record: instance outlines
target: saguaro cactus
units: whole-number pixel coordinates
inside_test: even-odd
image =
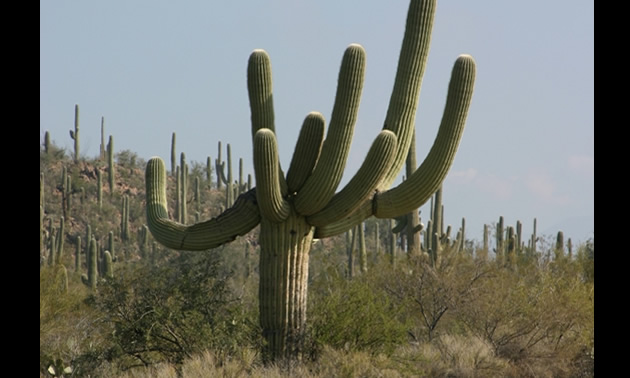
[[[109,135],[109,140],[107,145],[108,161],[108,178],[110,189],[110,196],[114,197],[113,196],[114,190],[115,172],[114,157],[114,153],[113,136]]]
[[[296,144],[294,155],[286,176],[280,167],[275,131],[270,58],[264,50],[254,50],[248,61],[247,80],[251,112],[254,165],[256,187],[238,197],[234,204],[219,216],[203,222],[188,226],[169,220],[166,193],[166,171],[163,159],[155,157],[148,161],[146,171],[147,221],[154,238],[167,247],[182,250],[203,250],[224,244],[260,225],[260,279],[259,296],[261,329],[267,342],[264,356],[269,359],[298,357],[306,320],[308,261],[313,238],[324,238],[342,233],[356,226],[369,217],[390,218],[402,215],[421,206],[440,186],[452,163],[462,135],[473,90],[475,63],[470,55],[462,55],[457,58],[452,71],[443,118],[435,141],[424,161],[407,180],[394,188],[389,189],[405,162],[413,133],[415,114],[428,51],[436,0],[411,0],[395,81],[383,128],[374,141],[357,173],[342,190],[336,192],[344,170],[357,117],[365,67],[365,50],[358,44],[350,44],[344,53],[338,78],[337,90],[327,135],[324,139],[324,117],[319,112],[312,112],[306,116]]]
[[[100,160],[103,162],[106,156],[105,134],[105,131],[104,118],[102,115],[101,120],[101,134],[100,153]]]
[[[176,172],[177,163],[176,158],[176,133],[174,132],[172,133],[171,152],[171,175],[175,176]]]
[[[74,130],[70,130],[70,135],[73,140],[74,140],[74,161],[77,162],[79,161],[79,151],[80,153],[79,146],[80,148],[79,139],[79,108],[78,104],[75,104],[75,113]]]

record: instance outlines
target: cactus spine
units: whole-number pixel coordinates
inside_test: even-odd
[[[75,163],[79,161],[79,151],[80,153],[79,146],[80,148],[79,141],[79,105],[75,103],[75,111],[74,130],[70,130],[70,135],[71,137],[74,141],[74,161]]]
[[[357,117],[365,69],[365,51],[360,45],[352,44],[345,51],[341,65],[333,109],[326,138],[322,138],[324,119],[320,113],[312,112],[304,122],[296,147],[317,143],[319,147],[308,149],[296,148],[287,176],[280,167],[275,130],[270,59],[264,50],[255,50],[250,56],[247,71],[247,81],[251,113],[254,165],[256,187],[242,195],[220,216],[188,227],[168,219],[164,162],[159,158],[149,159],[146,170],[147,223],[155,239],[167,247],[182,250],[203,250],[224,244],[260,225],[260,268],[259,309],[262,332],[267,342],[264,355],[266,359],[299,357],[305,328],[309,254],[313,238],[322,238],[337,235],[355,227],[371,216],[391,218],[405,214],[426,202],[441,185],[453,161],[463,131],[472,93],[475,74],[475,61],[468,55],[459,55],[453,67],[443,118],[435,141],[424,161],[406,181],[389,190],[405,162],[411,139],[421,83],[427,56],[436,0],[411,1],[395,82],[383,129],[375,139],[362,166],[341,191],[336,191],[343,174]],[[294,172],[290,167],[301,167],[301,172]]]

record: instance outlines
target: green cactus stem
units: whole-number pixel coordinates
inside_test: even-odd
[[[352,279],[354,275],[354,251],[356,243],[356,237],[357,233],[356,230],[348,230],[346,233],[346,246],[347,244],[346,250],[348,262],[347,273],[347,278]]]
[[[84,284],[92,289],[95,289],[97,284],[97,269],[98,271],[97,262],[97,242],[93,237],[89,242],[89,247],[87,256],[87,263],[88,271],[87,275],[83,274],[81,278]]]
[[[60,218],[59,227],[57,235],[57,243],[56,250],[57,252],[56,261],[61,262],[61,259],[63,255],[64,244],[65,238],[65,219],[62,215]]]
[[[111,252],[112,257],[115,256],[115,248],[114,237],[114,233],[113,231],[109,231],[108,236],[108,240],[106,249]]]
[[[49,266],[54,266],[56,262],[57,248],[56,236],[55,236],[54,232],[50,232],[49,241],[49,251],[48,262]]]
[[[105,250],[103,256],[103,267],[104,277],[108,279],[112,279],[114,277],[113,266],[112,255],[109,250]]]
[[[81,237],[79,234],[76,238],[75,260],[75,270],[76,272],[80,271],[81,267],[81,241]]]
[[[180,192],[181,190],[180,199],[181,223],[187,224],[188,222],[187,202],[188,184],[188,166],[186,162],[186,155],[182,152],[180,155]]]
[[[113,196],[115,187],[114,185],[115,181],[115,176],[114,153],[114,147],[113,136],[109,135],[109,140],[107,145],[108,161],[108,178],[110,190],[110,196]]]
[[[409,256],[417,256],[421,253],[420,230],[421,231],[419,214],[416,208],[407,214],[407,221],[408,227],[406,228],[407,248]],[[410,177],[417,168],[416,149],[416,131],[413,129],[411,141],[406,160],[406,177]]]
[[[44,150],[47,155],[51,150],[50,151],[51,145],[50,135],[49,131],[47,131],[45,132],[44,141]]]
[[[564,235],[562,231],[558,231],[556,239],[555,252],[556,259],[563,257],[564,253]]]
[[[364,164],[343,189],[337,191],[345,166],[357,118],[365,70],[365,50],[358,44],[350,44],[343,55],[329,127],[324,139],[318,138],[319,132],[303,132],[312,140],[321,139],[321,144],[312,151],[296,151],[290,167],[308,167],[299,173],[290,168],[286,176],[280,167],[274,119],[270,58],[264,50],[254,50],[248,62],[247,81],[250,103],[256,187],[240,195],[221,215],[203,222],[187,226],[170,219],[167,208],[165,166],[160,157],[148,160],[146,171],[146,193],[148,226],[155,239],[167,247],[182,250],[204,250],[224,244],[260,225],[259,241],[260,257],[259,313],[262,332],[267,342],[264,352],[264,360],[300,357],[306,322],[306,312],[309,254],[313,239],[341,234],[359,225],[369,217],[394,218],[418,208],[439,189],[452,163],[462,135],[471,99],[475,75],[475,62],[469,55],[460,55],[453,66],[443,117],[437,136],[426,158],[406,181],[390,189],[405,162],[411,141],[420,88],[428,51],[436,0],[411,0],[394,86],[382,131],[373,143]],[[323,117],[316,116],[307,122],[323,123]],[[233,183],[228,165],[228,183]]]
[[[498,222],[496,226],[496,251],[495,251],[497,258],[502,258],[503,257],[505,252],[504,239],[504,220],[503,216],[500,216]]]
[[[125,195],[122,199],[121,223],[121,238],[124,242],[130,239],[129,220],[129,197]]]
[[[74,130],[70,130],[70,135],[71,137],[74,141],[74,161],[76,164],[79,160],[79,151],[80,153],[79,146],[80,148],[79,141],[79,106],[77,103],[75,106],[75,111]]]
[[[216,160],[215,158],[215,167],[217,179],[217,189],[221,191],[222,187],[224,178],[223,176],[225,174],[223,173],[225,165],[225,162],[222,161],[222,154],[221,141],[219,141],[218,144],[218,156]]]
[[[200,182],[200,178],[197,176],[195,176],[194,194],[194,198],[195,206],[197,212],[201,211],[201,207]]]
[[[99,156],[101,161],[104,161],[106,157],[106,153],[105,134],[105,129],[104,118],[102,115],[101,120],[101,127],[100,129],[101,133],[100,152]]]
[[[140,254],[142,258],[146,258],[148,256],[149,248],[149,230],[146,224],[143,224],[140,229],[138,233]]]
[[[365,236],[364,223],[357,226],[358,233],[359,247],[359,260],[360,268],[362,273],[367,273],[368,269],[367,252]]]
[[[171,152],[171,175],[174,176],[176,175],[177,160],[176,157],[176,133],[174,132],[172,133]]]

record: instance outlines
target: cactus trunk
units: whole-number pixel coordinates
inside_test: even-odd
[[[291,213],[284,222],[276,223],[265,220],[261,220],[260,237],[260,282],[259,289],[260,323],[267,343],[266,358],[273,359],[285,357],[290,358],[299,357],[306,320],[307,288],[309,254],[313,235],[314,228],[307,223],[305,218]]]

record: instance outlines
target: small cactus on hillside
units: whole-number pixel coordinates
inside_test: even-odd
[[[80,154],[79,145],[79,106],[77,103],[75,106],[75,113],[74,130],[70,130],[70,135],[71,137],[74,141],[74,159],[75,163],[79,161],[79,152]]]

